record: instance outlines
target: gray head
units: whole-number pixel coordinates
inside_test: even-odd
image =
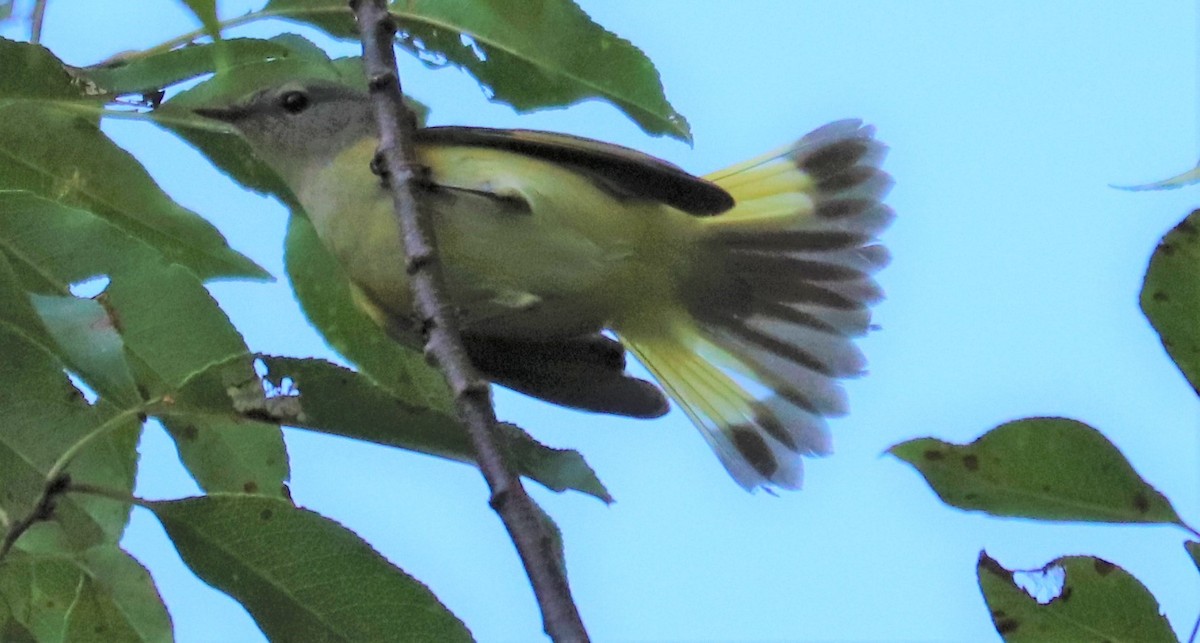
[[[193,110],[199,115],[228,123],[237,129],[253,147],[256,154],[291,183],[302,179],[302,171],[328,163],[340,151],[363,138],[375,136],[376,131],[370,103],[366,93],[336,82],[316,80],[290,82],[258,91],[245,98],[224,106],[210,106]]]

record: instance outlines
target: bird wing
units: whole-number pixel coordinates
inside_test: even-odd
[[[710,181],[692,175],[671,163],[629,148],[581,137],[541,131],[451,126],[424,128],[417,130],[415,140],[418,145],[443,145],[493,148],[542,159],[570,167],[590,179],[599,187],[619,198],[657,201],[694,215],[715,215],[730,209],[735,201],[726,191]]]

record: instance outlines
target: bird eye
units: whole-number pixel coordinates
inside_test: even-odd
[[[297,114],[305,110],[309,105],[309,98],[305,93],[298,91],[291,91],[281,95],[280,103],[284,110],[292,114]]]

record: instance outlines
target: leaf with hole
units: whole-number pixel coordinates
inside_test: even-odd
[[[464,428],[451,413],[410,403],[389,393],[360,374],[321,360],[262,356],[267,372],[264,376],[275,395],[266,401],[276,404],[261,410],[285,424],[401,448],[463,462],[475,463],[473,449]],[[612,498],[578,451],[548,448],[514,425],[501,423],[498,427],[517,472],[557,491],[575,489],[609,503]],[[281,384],[290,382],[291,391],[282,391]]]
[[[1057,595],[1042,604],[1014,582],[1013,573],[981,551],[977,566],[979,584],[997,631],[1009,643],[1052,641],[1105,641],[1176,642],[1175,637],[1155,598],[1138,580],[1121,568],[1105,560],[1089,556],[1068,556],[1051,561],[1040,572],[1061,568],[1064,582]]]

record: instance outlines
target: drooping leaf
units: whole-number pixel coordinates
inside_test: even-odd
[[[1169,501],[1137,474],[1118,449],[1099,432],[1080,422],[1063,418],[1029,418],[1000,425],[970,444],[957,445],[930,438],[912,440],[889,448],[890,453],[914,466],[944,502],[962,509],[983,511],[993,515],[1040,519],[1132,523],[1182,523]]]
[[[1200,318],[1200,209],[1194,211],[1165,235],[1152,255],[1143,283],[1140,300],[1142,310],[1159,335],[1165,349],[1196,392],[1200,395],[1200,326],[1195,321]]]
[[[1072,556],[1055,559],[1040,571],[1060,568],[1064,573],[1063,586],[1056,596],[1043,605],[1015,584],[1012,573],[982,551],[977,566],[979,583],[998,633],[1009,643],[1053,641],[1102,641],[1175,642],[1175,637],[1155,598],[1136,578],[1112,563],[1091,556]]]
[[[89,210],[160,250],[169,260],[186,266],[204,279],[221,276],[263,278],[269,276],[250,260],[228,247],[223,237],[210,223],[175,203],[154,182],[139,163],[100,132],[97,121],[108,95],[87,79],[69,74],[61,62],[40,46],[0,39],[0,112],[0,189],[28,190],[53,201]]]
[[[471,640],[467,629],[425,586],[390,563],[354,533],[332,521],[281,500],[255,496],[213,495],[204,497],[150,504],[186,563],[200,578],[241,601],[270,640],[285,641],[460,641]]]
[[[277,418],[286,424],[425,453],[463,462],[475,463],[473,450],[463,427],[451,413],[411,404],[394,396],[361,375],[321,360],[263,356],[267,369],[264,379],[274,386],[277,395],[291,394],[293,404],[279,407]],[[518,472],[556,491],[575,489],[610,503],[612,498],[578,451],[552,449],[538,442],[516,426],[501,424],[501,430],[514,466]],[[291,389],[283,393],[279,389],[285,380]]]
[[[0,326],[0,410],[0,507],[13,522],[28,516],[37,505],[51,467],[73,445],[114,417],[110,408],[89,405],[79,391],[70,383],[59,362],[6,325]],[[72,480],[132,493],[137,461],[136,445],[141,425],[135,416],[115,423],[110,430],[90,442],[71,463],[67,470]],[[105,498],[69,494],[57,500],[52,519],[62,525],[71,549],[84,549],[100,543],[116,543],[128,518],[129,507]]]
[[[1129,191],[1141,191],[1164,190],[1175,189],[1187,186],[1200,182],[1200,166],[1170,178],[1159,181],[1146,184],[1122,186],[1123,185],[1112,185],[1113,188]]]
[[[389,9],[399,26],[398,43],[431,66],[453,65],[469,72],[482,84],[489,96],[522,111],[569,105],[590,99],[603,99],[619,108],[648,133],[691,141],[689,124],[666,100],[659,76],[651,61],[636,46],[597,25],[571,0],[528,0],[517,3],[500,0],[405,0],[390,3]],[[311,24],[339,38],[359,38],[354,20],[346,4],[340,0],[271,0],[262,11],[263,17],[278,17]]]
[[[113,545],[103,545],[72,554],[15,551],[0,564],[0,600],[7,604],[15,618],[22,626],[37,634],[37,640],[167,642],[172,640],[171,620],[148,573],[135,559]]]

